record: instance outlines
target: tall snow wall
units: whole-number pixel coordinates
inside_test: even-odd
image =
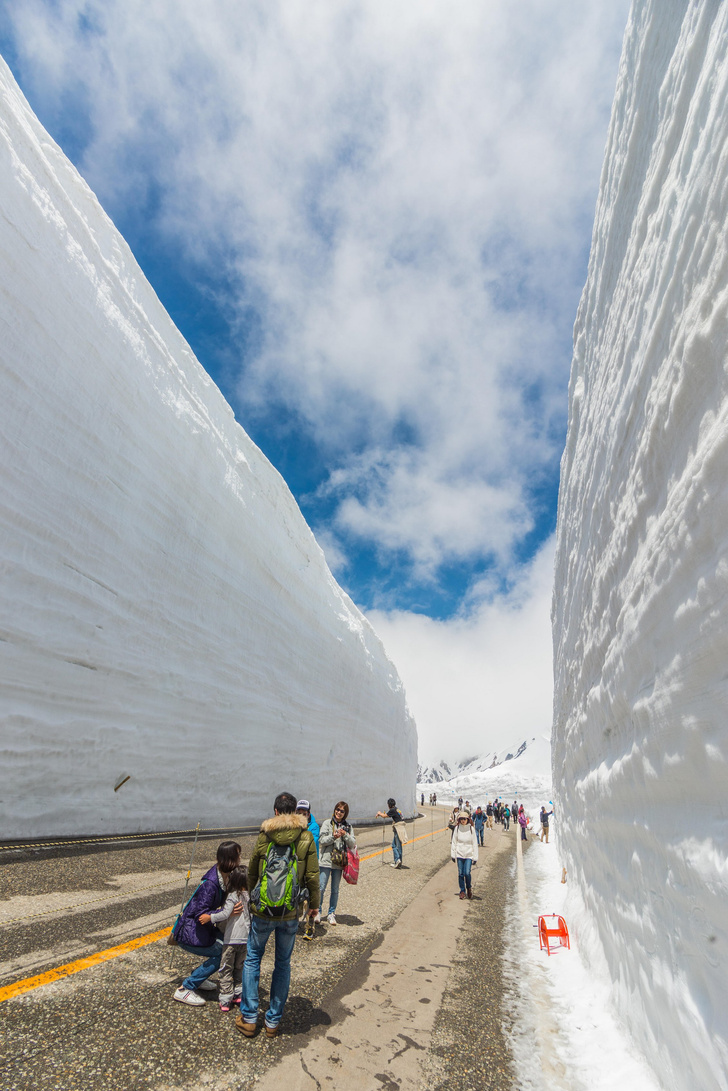
[[[323,817],[340,797],[349,800],[352,815],[372,815],[391,794],[411,813],[416,775],[416,734],[399,677],[372,628],[331,576],[323,555],[283,480],[245,433],[161,305],[122,239],[80,176],[34,117],[5,64],[0,61],[0,582],[1,837],[170,829],[255,823],[272,812],[272,798],[283,789],[308,797]]]
[[[728,1005],[726,1001],[728,929],[728,3],[709,0],[635,0],[627,29],[598,202],[588,276],[577,317],[570,389],[570,417],[560,490],[553,620],[555,675],[553,765],[561,843],[572,886],[572,912],[587,955],[612,977],[615,1004],[666,1089],[728,1088]]]

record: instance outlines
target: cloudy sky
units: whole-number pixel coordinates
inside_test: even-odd
[[[628,0],[268,0],[0,0],[0,48],[40,119],[97,193],[178,326],[230,402],[239,421],[286,478],[339,580],[373,622],[404,679],[426,761],[499,749],[551,728],[550,598],[559,461],[565,434],[572,326],[586,274],[591,228]]]

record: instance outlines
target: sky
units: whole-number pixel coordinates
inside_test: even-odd
[[[565,439],[572,328],[587,268],[593,215],[629,0],[458,0],[457,4],[420,0],[207,0],[0,0],[0,49],[40,120],[84,176],[125,238],[168,311],[248,432],[287,481],[340,583],[374,624],[405,683],[425,763],[499,749],[550,728],[552,696],[550,610],[559,462]]]

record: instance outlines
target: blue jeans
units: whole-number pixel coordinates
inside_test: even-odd
[[[252,913],[250,932],[247,944],[247,954],[243,969],[243,992],[241,1006],[241,1013],[245,1023],[256,1024],[258,1015],[260,966],[270,934],[275,932],[275,958],[270,990],[270,1004],[265,1016],[266,1024],[272,1027],[279,1025],[288,995],[290,984],[290,963],[298,927],[298,919],[286,920],[262,919]]]
[[[471,885],[471,876],[472,858],[457,858],[459,886],[461,892],[465,892],[466,888],[470,889]]]
[[[180,949],[197,956],[205,959],[182,983],[182,988],[193,990],[198,988],[200,984],[218,970],[220,965],[223,947],[223,942],[221,937],[213,945],[206,947],[200,947],[183,944],[179,944]]]
[[[393,863],[401,862],[402,858],[402,845],[398,833],[394,831],[392,844],[393,856]]]
[[[479,846],[484,846],[484,826],[481,825],[480,827],[476,827],[477,838]]]
[[[335,913],[338,902],[339,893],[342,875],[342,869],[323,866],[320,865],[320,907],[323,912],[324,893],[330,876],[331,883],[328,914]]]

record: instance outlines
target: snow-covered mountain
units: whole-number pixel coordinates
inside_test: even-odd
[[[526,806],[527,811],[535,817],[540,806],[551,799],[551,744],[548,736],[539,735],[523,741],[519,745],[482,759],[473,759],[449,778],[438,781],[425,781],[418,778],[417,793],[424,794],[426,801],[432,790],[436,792],[439,804],[450,805],[461,795],[469,800],[473,806],[482,805],[499,796],[510,803],[515,799]]]
[[[526,739],[517,745],[497,752],[490,752],[480,757],[467,757],[458,762],[449,764],[442,760],[431,766],[418,766],[417,780],[419,784],[435,784],[449,780],[460,775],[484,771],[521,756],[526,750],[530,742],[535,742],[535,737],[530,740]]]
[[[3,748],[0,823],[3,838],[87,833],[239,825],[270,815],[274,794],[286,789],[312,800],[315,811],[326,812],[345,789],[353,816],[372,814],[391,793],[411,811],[416,767],[416,734],[399,677],[370,625],[338,585],[282,478],[235,421],[231,410],[167,315],[127,247],[80,176],[34,117],[5,64],[0,61],[0,445],[0,591],[0,719]]]
[[[725,991],[728,954],[728,535],[728,2],[635,0],[627,29],[596,215],[588,277],[575,326],[568,437],[562,464],[553,609],[555,673],[554,773],[561,849],[570,874],[570,919],[596,973],[605,970],[613,982],[612,994],[626,1026],[666,1089],[728,1089],[728,1008]]]

